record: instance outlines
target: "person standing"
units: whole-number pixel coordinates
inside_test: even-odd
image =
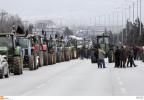
[[[105,63],[105,59],[104,61],[105,55],[106,54],[104,50],[99,47],[98,52],[98,68],[106,68]]]
[[[80,48],[80,58],[83,60],[85,56],[85,46],[82,46],[81,50]]]
[[[118,46],[117,45],[115,52],[115,68],[119,68],[120,66],[120,54],[121,52]]]
[[[127,51],[126,46],[122,46],[121,48],[120,57],[120,68],[126,68],[125,63],[126,65],[127,57]]]
[[[109,63],[113,63],[114,60],[113,59],[114,54],[113,56],[114,52],[112,48],[108,51],[108,59]]]
[[[134,53],[132,48],[129,48],[128,53],[128,58],[127,67],[129,67],[129,63],[130,63],[130,67],[134,66],[135,68],[136,66],[134,62]]]

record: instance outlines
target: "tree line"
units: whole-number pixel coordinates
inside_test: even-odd
[[[143,23],[140,22],[140,19],[138,18],[134,21],[136,22],[132,22],[127,20],[126,27],[122,29],[122,31],[117,35],[119,36],[115,35],[114,34],[115,41],[117,41],[117,37],[119,41],[122,41],[122,36],[123,38],[123,43],[124,45],[135,46],[144,46],[144,30]],[[141,30],[142,30],[140,35],[140,26],[141,26]],[[139,24],[141,23],[141,25]]]
[[[23,26],[23,24],[21,18],[17,15],[13,15],[9,13],[4,10],[1,10],[0,13],[0,33],[7,33],[12,31],[12,26],[14,25],[19,26]]]

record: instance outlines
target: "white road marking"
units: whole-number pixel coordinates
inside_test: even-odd
[[[23,94],[21,95],[24,96],[25,96],[30,94],[34,92],[34,90],[31,90]]]
[[[35,88],[39,89],[45,86],[46,86],[46,84],[42,84],[38,86]]]

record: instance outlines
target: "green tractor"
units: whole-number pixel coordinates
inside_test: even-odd
[[[52,39],[47,40],[47,44],[48,52],[48,65],[51,65],[56,64],[56,59],[57,61],[56,57],[57,59],[56,55],[57,57],[56,52],[56,41],[55,40],[51,38]]]
[[[23,64],[22,53],[21,48],[16,41],[16,36],[12,33],[0,33],[0,47],[3,48],[8,48],[8,53],[4,55],[7,55],[7,58],[10,72],[13,73],[15,74],[13,75],[19,75],[23,73]]]
[[[33,46],[35,46],[33,42],[33,38],[29,36],[30,37],[28,37],[24,35],[18,35],[17,38],[17,40],[22,49],[22,53],[23,59],[24,68],[29,68],[29,70],[34,70],[38,69],[39,64],[38,66],[39,61],[38,63],[38,58],[35,47]]]
[[[56,57],[57,63],[64,62],[65,59],[64,58],[65,54],[64,56],[64,42],[62,38],[57,38],[56,41]]]

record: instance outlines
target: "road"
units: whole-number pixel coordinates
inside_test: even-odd
[[[33,71],[25,70],[23,75],[17,76],[13,76],[13,74],[10,78],[6,79],[1,79],[0,82],[0,95],[11,96],[140,96],[144,95],[144,69],[143,62],[139,61],[135,63],[139,66],[135,68],[130,68],[122,69],[114,68],[114,64],[112,63],[113,64],[106,63],[107,67],[106,69],[99,69],[97,68],[97,64],[91,64],[90,60],[84,60],[73,60],[69,62],[58,63],[58,64],[46,66],[39,68],[39,70]]]

